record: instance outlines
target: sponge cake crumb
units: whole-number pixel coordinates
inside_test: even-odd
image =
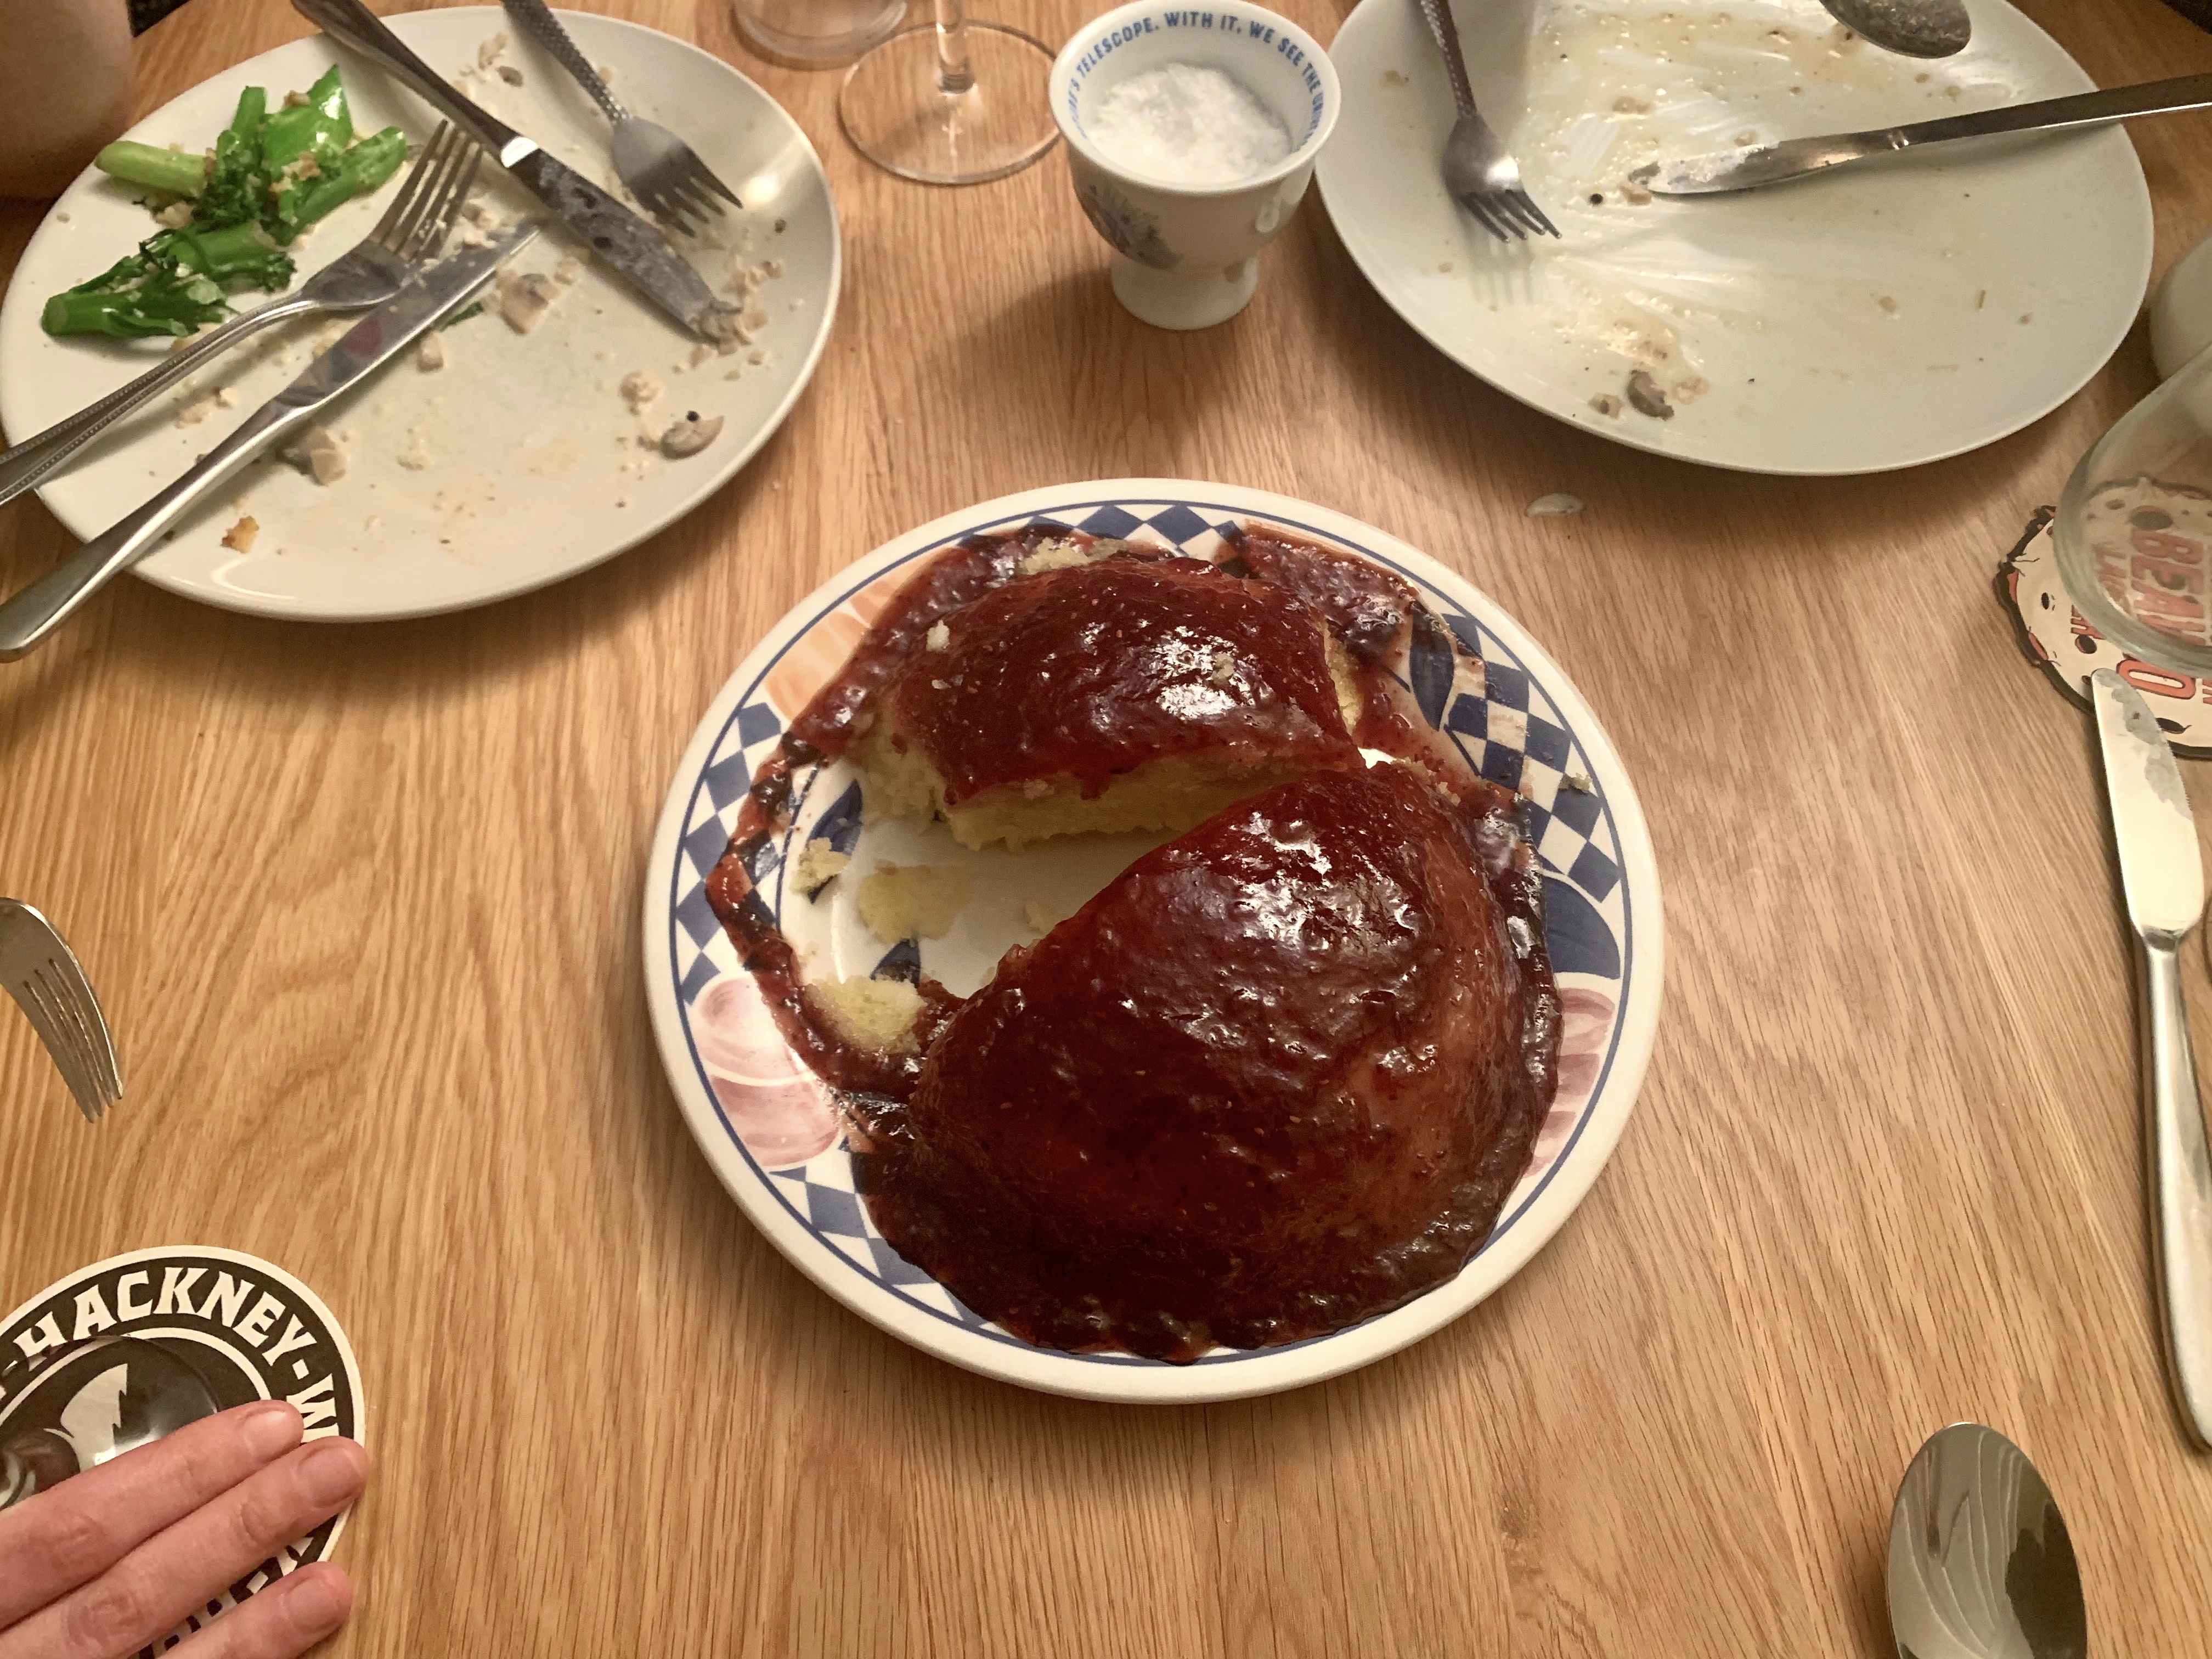
[[[887,943],[943,937],[968,902],[972,890],[972,877],[967,871],[951,866],[902,866],[885,862],[860,883],[856,896],[860,918],[871,931]]]

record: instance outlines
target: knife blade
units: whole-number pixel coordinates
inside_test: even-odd
[[[501,165],[583,240],[595,258],[611,266],[662,312],[699,338],[715,340],[715,320],[730,311],[654,225],[479,106],[433,70],[359,0],[292,0],[296,9],[342,44],[373,58],[400,78],[459,127],[474,136]]]
[[[2097,126],[2131,117],[2185,111],[2212,105],[2212,74],[2202,74],[2024,103],[1879,130],[1784,140],[1774,144],[1700,156],[1670,164],[1650,163],[1628,173],[1628,181],[1662,195],[1676,196],[1735,191],[1810,175],[1913,147],[1992,134]]]
[[[0,604],[0,662],[16,660],[39,644],[107,580],[149,551],[172,522],[273,446],[307,422],[327,404],[404,349],[482,287],[502,263],[536,239],[539,227],[524,221],[477,247],[463,246],[413,276],[392,300],[371,311],[172,484],[38,580]]]
[[[2175,757],[2142,695],[2109,669],[2091,675],[2091,696],[2096,711],[2112,821],[2130,919],[2136,930],[2151,938],[2178,940],[2200,921],[2206,901],[2203,870],[2191,813]]]
[[[2142,696],[2110,669],[2090,676],[2127,910],[2140,947],[2140,1048],[2150,1228],[2168,1378],[2180,1422],[2193,1444],[2212,1448],[2212,1165],[2191,1042],[2178,947],[2203,913],[2206,888],[2192,820],[2174,755]]]

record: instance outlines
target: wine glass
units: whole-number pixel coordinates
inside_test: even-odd
[[[2059,574],[2077,610],[2100,634],[2151,665],[2212,678],[2212,347],[2206,347],[2124,416],[2087,455],[2065,488],[2052,528]]]
[[[1042,157],[1059,136],[1047,104],[1047,74],[1054,55],[1040,41],[1004,24],[966,21],[963,0],[935,0],[935,21],[891,36],[863,55],[848,73],[839,98],[840,120],[849,139],[864,155],[894,173],[921,182],[945,185],[978,183],[1009,175]]]

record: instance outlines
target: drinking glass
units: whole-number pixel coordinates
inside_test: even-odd
[[[2212,346],[2194,356],[2120,420],[2087,455],[2065,488],[2052,528],[2059,573],[2078,611],[2098,632],[2150,665],[2212,678]]]
[[[803,70],[828,68],[851,62],[893,32],[906,15],[906,0],[732,0],[734,20],[748,43],[769,59]]]
[[[1059,136],[1047,103],[1047,74],[1054,55],[1040,42],[1010,26],[966,21],[963,0],[935,0],[935,21],[890,36],[862,57],[848,73],[839,100],[840,120],[849,139],[864,155],[895,174],[921,182],[945,185],[978,183],[1013,173],[1042,156]]]

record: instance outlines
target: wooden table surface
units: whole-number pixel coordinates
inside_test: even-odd
[[[2130,986],[2087,723],[2021,660],[1989,590],[1994,563],[2095,436],[2154,382],[2142,329],[2073,403],[2014,438],[1954,461],[1863,480],[1753,479],[1650,458],[1566,428],[1462,374],[1405,328],[1357,275],[1316,195],[1277,246],[1247,314],[1195,337],[1149,331],[1119,312],[1057,156],[1013,179],[951,193],[901,184],[861,163],[835,125],[836,76],[766,67],[739,45],[723,0],[617,0],[606,9],[697,41],[768,85],[825,157],[846,230],[847,287],[826,361],[785,429],[721,495],[655,541],[547,592],[434,620],[335,629],[234,617],[127,581],[0,683],[0,890],[47,908],[87,961],[123,1042],[131,1093],[97,1130],[80,1121],[23,1023],[0,1018],[0,1304],[104,1255],[161,1243],[219,1243],[275,1259],[320,1291],[359,1350],[379,1472],[339,1552],[362,1594],[333,1654],[1146,1656],[1887,1654],[1882,1548],[1894,1484],[1924,1435],[1960,1417],[1998,1425],[2037,1458],[2072,1523],[2100,1652],[2179,1656],[2212,1639],[2212,1462],[2185,1449],[2160,1380],[2143,1219]],[[1390,529],[1463,570],[1554,653],[1606,721],[1644,795],[1667,890],[1670,981],[1650,1080],[1613,1160],[1572,1222],[1498,1296],[1410,1352],[1323,1387],[1241,1405],[1143,1411],[1067,1402],[979,1380],[901,1346],[818,1292],[739,1216],[681,1126],[647,1026],[636,896],[652,823],[697,714],[753,641],[803,592],[885,537],[961,505],[1034,485],[1130,473],[1233,481],[1304,496]],[[2212,40],[2152,0],[2034,0],[2027,8],[2104,84],[2212,69]],[[282,0],[198,0],[140,42],[140,110],[306,28]],[[2212,224],[2212,116],[2138,124],[2164,264]],[[40,505],[0,510],[0,586],[23,584],[70,544]],[[1056,44],[1081,18],[1073,0],[1009,0],[999,8]],[[1285,9],[1327,40],[1346,0],[1293,0]],[[1525,503],[1562,489],[1589,501],[1578,518],[1528,520]],[[10,267],[39,211],[0,216],[0,269]],[[2202,1048],[2212,1002],[2191,950]]]

